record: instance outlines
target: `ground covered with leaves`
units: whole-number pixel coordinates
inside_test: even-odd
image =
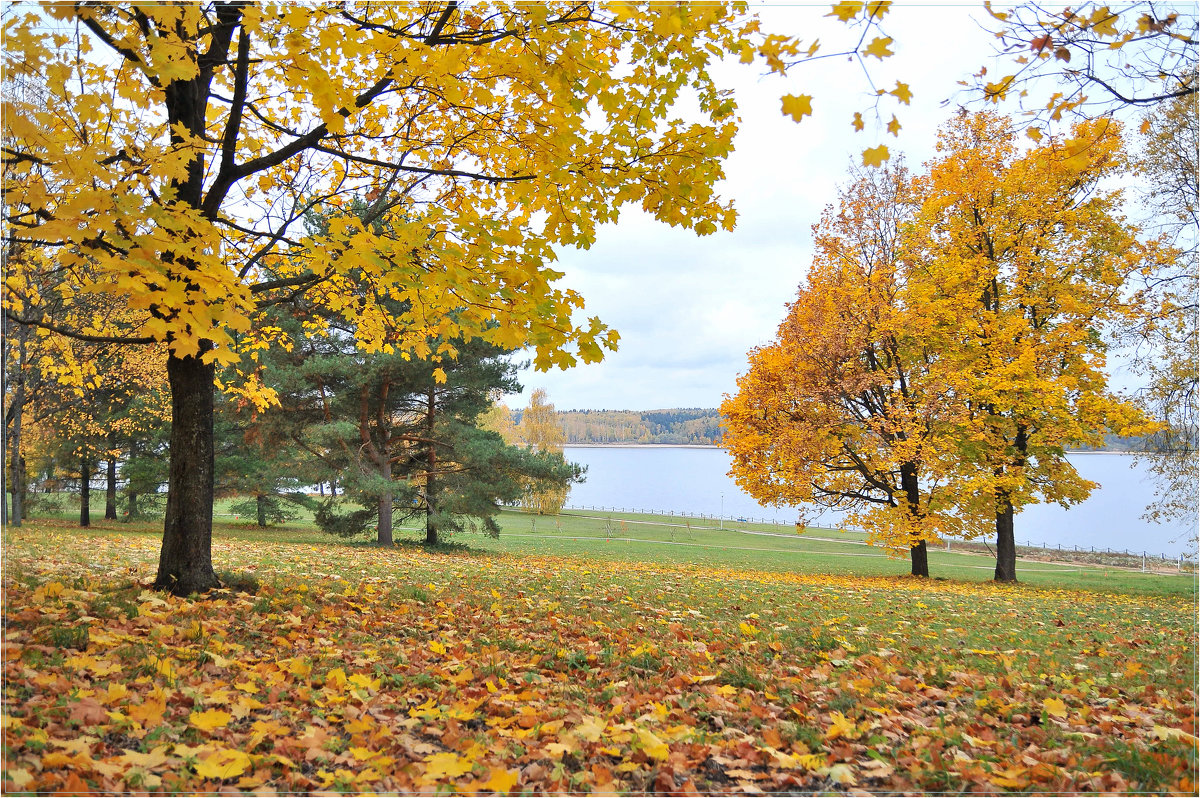
[[[149,592],[159,543],[151,536],[38,524],[4,534],[4,792],[70,791],[453,792],[757,793],[787,791],[1196,792],[1196,599],[890,578],[830,577],[450,551],[218,539],[213,556],[240,587],[190,600]]]

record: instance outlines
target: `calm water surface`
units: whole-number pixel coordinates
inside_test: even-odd
[[[724,450],[674,447],[566,447],[567,459],[588,466],[586,483],[574,487],[568,501],[569,506],[683,512],[727,517],[774,520],[790,524],[797,519],[795,508],[762,507],[728,476],[729,458]],[[1026,508],[1016,517],[1016,537],[1019,543],[1090,547],[1176,555],[1195,549],[1196,524],[1158,525],[1139,518],[1153,499],[1153,487],[1145,468],[1128,455],[1102,454],[1079,454],[1068,457],[1083,477],[1101,484],[1086,501],[1067,510],[1056,505],[1038,505]],[[818,516],[811,507],[808,516],[811,526],[837,526],[838,514],[828,511]]]

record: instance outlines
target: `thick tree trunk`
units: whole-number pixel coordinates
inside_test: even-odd
[[[922,540],[915,545],[910,547],[911,575],[916,577],[929,578],[928,552],[926,541]]]
[[[220,583],[213,569],[211,555],[214,464],[213,433],[214,365],[203,363],[200,357],[178,357],[170,355],[166,366],[172,397],[172,421],[167,503],[163,542],[155,588],[183,595],[219,587]]]
[[[998,582],[1016,582],[1016,556],[1014,532],[1014,511],[1008,491],[996,490],[996,526],[997,540],[996,563],[994,575],[994,580]]]
[[[79,524],[82,528],[90,526],[90,484],[92,473],[91,464],[86,457],[81,457],[80,466],[81,471],[80,494],[80,517]]]
[[[905,500],[910,516],[919,517],[923,513],[921,503],[920,491],[917,468],[915,464],[904,463],[901,467],[901,485],[905,493]],[[910,546],[910,553],[911,575],[925,578],[929,578],[928,554],[926,541],[922,540]]]
[[[393,521],[393,493],[388,491],[379,497],[378,504],[378,510],[379,520],[377,542],[381,545],[393,545],[392,531]],[[388,470],[390,480],[390,466]]]
[[[113,520],[117,519],[117,505],[116,501],[117,491],[117,462],[115,457],[110,457],[107,462],[107,476],[105,514],[104,518],[107,520]]]
[[[258,495],[256,498],[256,505],[257,523],[258,527],[263,528],[267,527],[266,512],[266,499],[264,495]]]

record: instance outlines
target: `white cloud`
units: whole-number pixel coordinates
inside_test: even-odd
[[[983,13],[979,6],[895,6],[886,28],[896,40],[896,56],[871,69],[877,87],[890,91],[899,79],[912,85],[912,106],[899,106],[889,98],[881,105],[880,125],[887,125],[894,108],[903,126],[898,138],[879,130],[854,134],[850,124],[854,111],[870,106],[870,88],[860,68],[839,58],[799,66],[786,78],[768,77],[739,64],[720,65],[723,82],[735,89],[741,121],[735,152],[728,160],[721,194],[734,200],[740,215],[736,231],[702,237],[657,223],[643,212],[627,211],[618,224],[604,227],[591,251],[562,251],[557,268],[566,273],[561,284],[579,291],[587,301],[586,316],[598,316],[621,333],[621,348],[600,364],[581,366],[565,372],[523,372],[524,395],[510,398],[510,404],[523,405],[533,389],[543,387],[558,408],[636,409],[716,406],[745,368],[747,351],[771,339],[811,259],[811,227],[862,150],[882,142],[915,168],[932,155],[936,129],[955,108],[942,102],[986,62],[992,39],[970,19]],[[839,35],[848,42],[847,31],[824,17],[828,6],[767,6],[760,7],[768,29],[798,34],[810,41],[819,34],[831,49]],[[798,125],[780,113],[780,96],[787,93],[813,94],[813,114]]]

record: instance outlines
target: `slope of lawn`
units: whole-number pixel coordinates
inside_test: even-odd
[[[822,573],[711,556],[692,562],[674,554],[603,556],[604,539],[575,555],[550,539],[559,532],[475,544],[438,550],[341,543],[305,530],[260,532],[219,524],[213,555],[231,589],[194,600],[150,593],[160,542],[149,526],[117,525],[81,529],[43,520],[4,533],[4,792],[148,791],[545,792],[991,791],[1196,793],[1196,592],[1141,583],[1141,591],[984,583],[986,576],[920,581],[893,573]],[[680,552],[687,547],[645,544],[640,550]]]

